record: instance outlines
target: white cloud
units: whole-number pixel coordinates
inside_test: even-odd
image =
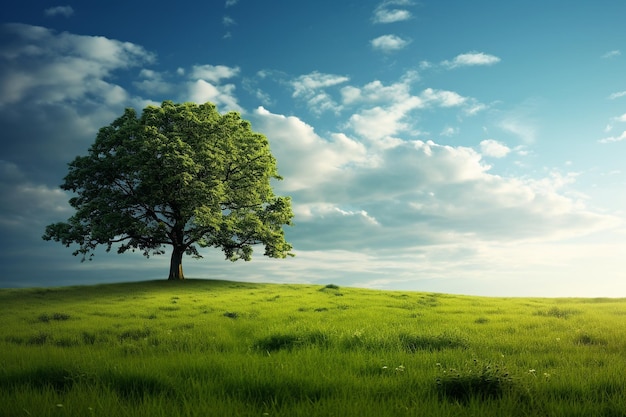
[[[566,190],[575,183],[576,174],[552,172],[540,179],[495,176],[481,156],[502,157],[512,151],[507,146],[494,140],[481,141],[481,153],[467,147],[442,145],[429,141],[399,139],[384,146],[375,141],[361,143],[343,134],[335,134],[326,140],[316,134],[312,127],[295,117],[286,117],[260,108],[255,111],[255,126],[267,135],[286,181],[276,186],[292,195],[298,228],[289,235],[300,250],[314,249],[322,240],[329,250],[376,251],[400,254],[404,247],[413,252],[435,245],[445,244],[468,248],[500,242],[546,241],[588,234],[617,224],[617,218],[588,211],[583,196]],[[393,113],[393,107],[383,108],[376,106],[353,116],[353,127],[359,136],[371,138],[389,138],[403,129],[402,112]]]
[[[604,130],[607,133],[612,131],[614,127],[614,122],[621,123],[626,122],[626,113],[623,115],[611,118],[609,123],[607,125]],[[624,140],[622,135],[617,137],[613,136],[610,136],[606,138],[599,140],[600,143],[607,143],[620,141]]]
[[[502,143],[492,139],[488,139],[480,142],[481,153],[486,156],[496,158],[503,158],[511,152],[511,149]]]
[[[361,89],[353,86],[347,86],[341,89],[342,100],[344,104],[351,104],[360,101],[362,97]]]
[[[228,16],[224,16],[222,20],[223,25],[226,26],[231,26],[236,25],[236,21],[232,18]]]
[[[623,91],[619,92],[613,93],[607,98],[611,99],[615,99],[620,98],[626,96],[626,91]]]
[[[419,65],[420,69],[425,70],[432,68],[435,66],[432,62],[425,60],[424,60],[419,63]]]
[[[211,65],[197,65],[192,67],[188,77],[190,81],[187,85],[187,89],[186,96],[180,101],[185,101],[189,100],[198,103],[211,102],[217,106],[220,112],[231,111],[244,112],[243,108],[239,105],[235,93],[236,87],[233,83],[221,84],[222,80],[229,79],[238,76],[240,71],[239,67],[231,67],[220,65],[215,66]]]
[[[341,110],[341,106],[333,100],[331,96],[323,90],[326,88],[335,86],[347,82],[349,77],[331,74],[327,74],[314,71],[315,72],[300,76],[290,82],[294,90],[293,97],[306,99],[310,110],[315,113],[320,114],[326,111],[332,111],[337,113]]]
[[[65,5],[67,6],[58,6],[45,9],[44,14],[49,17],[60,16],[66,17],[70,17],[74,14],[74,10],[71,6]]]
[[[412,253],[426,247],[437,244],[467,245],[468,249],[487,242],[545,241],[587,234],[616,224],[617,219],[595,213],[586,209],[583,201],[566,195],[563,190],[573,184],[576,175],[552,173],[545,178],[527,179],[501,177],[490,173],[490,166],[484,163],[480,154],[470,148],[439,145],[431,141],[405,141],[384,149],[368,148],[374,154],[369,158],[377,163],[345,164],[338,181],[310,184],[305,193],[301,190],[293,196],[299,230],[294,240],[305,249],[315,247],[315,241],[324,241],[330,249],[371,250],[401,253],[402,248],[409,248]],[[353,214],[364,212],[375,221],[376,229],[368,229],[363,225],[359,234],[355,223],[338,221],[344,217],[337,209]]]
[[[373,107],[365,108],[360,110],[349,118],[346,126],[350,128],[359,136],[378,146],[383,147],[395,146],[400,140],[394,137],[401,132],[409,132],[413,126],[407,121],[407,117],[413,110],[425,107],[424,99],[410,94],[410,87],[413,77],[404,77],[400,82],[385,86],[379,80],[367,84],[356,93],[356,88],[348,90],[348,98],[353,102],[380,104]]]
[[[406,20],[411,19],[412,15],[410,11],[402,9],[383,9],[379,10],[376,10],[374,18],[374,23],[392,23]]]
[[[333,100],[331,96],[325,92],[321,92],[314,95],[309,98],[307,103],[310,111],[316,114],[320,114],[329,111],[336,113],[339,113],[343,108]]]
[[[348,105],[358,103],[383,103],[403,101],[410,97],[410,90],[411,84],[420,78],[416,72],[410,71],[404,75],[400,81],[387,86],[378,80],[373,81],[360,88],[353,86],[346,86],[341,91],[343,99],[343,104]]]
[[[243,110],[238,103],[234,93],[235,89],[235,85],[231,84],[221,85],[215,85],[202,79],[200,79],[193,82],[189,83],[188,88],[189,88],[188,95],[190,101],[197,103],[211,102],[217,106],[220,112],[231,111],[243,112]]]
[[[315,71],[312,73],[300,76],[293,80],[290,84],[294,87],[293,97],[307,96],[314,93],[316,90],[341,84],[349,80],[349,77],[331,74],[326,74]]]
[[[471,99],[466,103],[468,104],[464,109],[464,113],[469,116],[473,116],[484,110],[488,108],[488,106],[482,103],[477,102],[475,99]]]
[[[153,70],[143,68],[139,73],[140,81],[135,81],[133,85],[143,91],[150,94],[163,94],[171,92],[175,86],[169,83],[164,79],[162,74]]]
[[[383,35],[370,41],[370,43],[374,49],[379,50],[383,52],[394,52],[403,49],[411,42],[396,35]]]
[[[608,59],[616,57],[621,55],[621,51],[617,50],[612,50],[602,55],[603,60],[604,59]]]
[[[378,143],[378,146],[386,147],[390,145],[394,146],[398,143],[398,139],[393,139],[393,136],[410,128],[410,124],[403,121],[409,109],[396,106],[385,108],[377,106],[372,108],[364,110],[351,116],[348,122],[348,126],[359,136],[368,140],[373,143]]]
[[[620,142],[626,140],[626,131],[623,131],[621,135],[617,136],[610,136],[599,140],[599,143],[605,144],[607,143]]]
[[[245,90],[252,95],[262,104],[266,106],[272,105],[274,102],[270,94],[262,89],[258,87],[256,78],[243,78],[242,85]],[[260,77],[261,79],[264,77]]]
[[[308,221],[318,219],[322,219],[327,224],[330,219],[337,219],[345,225],[344,219],[350,217],[356,218],[357,222],[362,224],[378,226],[379,225],[378,221],[364,210],[344,209],[330,203],[306,203],[296,206],[294,214],[299,218]]]
[[[240,71],[240,67],[230,67],[222,65],[194,65],[188,77],[195,79],[201,79],[213,83],[218,83],[222,80],[232,78],[239,75]]]
[[[331,135],[330,140],[326,140],[318,135],[313,128],[296,117],[288,117],[270,112],[263,107],[259,107],[254,112],[254,127],[268,137],[273,153],[277,159],[279,171],[285,180],[278,184],[279,188],[289,191],[301,190],[338,180],[342,177],[345,167],[356,164],[366,163],[367,153],[364,145],[341,133]]]
[[[455,107],[463,105],[467,100],[467,98],[463,97],[456,93],[451,91],[439,90],[435,90],[431,88],[426,88],[420,96],[425,103],[429,104],[433,103],[436,105],[443,107]]]
[[[138,66],[145,63],[153,62],[155,56],[136,44],[94,36],[85,36],[62,33],[58,34],[51,30],[45,28],[20,24],[5,24],[0,28],[1,32],[10,34],[17,39],[13,44],[2,45],[0,52],[3,63],[0,73],[3,82],[0,86],[0,106],[27,100],[38,103],[57,103],[69,100],[105,100],[112,104],[128,99],[123,88],[106,81],[115,71]]]
[[[474,99],[464,97],[453,91],[441,90],[426,88],[418,95],[411,94],[411,87],[414,81],[419,80],[417,72],[409,71],[399,81],[388,86],[377,80],[369,83],[362,87],[347,86],[342,89],[343,102],[344,106],[366,105],[370,104],[375,106],[361,108],[349,118],[346,126],[353,130],[359,137],[383,147],[393,146],[401,140],[396,137],[403,132],[410,137],[419,134],[415,127],[415,118],[410,118],[413,112],[420,109],[436,107],[450,108],[459,106],[467,114],[469,110],[479,105]]]
[[[460,67],[469,66],[481,66],[492,65],[498,63],[501,59],[498,57],[480,52],[468,52],[470,53],[461,54],[457,56],[451,61],[443,61],[442,65],[451,69]]]
[[[71,212],[68,203],[68,195],[57,187],[50,187],[40,184],[34,184],[20,168],[16,163],[0,160],[0,193],[11,196],[11,198],[0,200],[0,226],[15,228],[30,227],[35,219],[43,217],[48,218],[52,216],[63,216]]]
[[[459,133],[460,129],[457,127],[446,126],[442,131],[441,130],[440,136],[447,136],[447,137],[456,135]]]
[[[410,6],[414,4],[411,0],[386,0],[379,4],[375,10],[373,19],[374,23],[391,23],[408,20],[412,17],[411,12],[403,8],[397,8],[403,6]]]
[[[239,1],[240,0],[226,0],[225,5],[226,8],[236,5]]]

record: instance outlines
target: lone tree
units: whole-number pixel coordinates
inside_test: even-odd
[[[289,197],[275,197],[271,185],[271,179],[280,179],[266,136],[252,131],[250,123],[234,111],[221,115],[213,104],[174,103],[166,100],[160,107],[147,106],[139,118],[133,109],[129,109],[109,126],[101,128],[87,156],[79,156],[69,164],[69,172],[60,188],[76,194],[68,201],[77,212],[66,221],[47,226],[42,239],[61,242],[67,247],[73,244],[79,245],[72,255],[82,255],[82,261],[93,258],[95,247],[102,245],[109,251],[116,244],[118,253],[139,250],[147,257],[153,254],[163,254],[167,244],[172,246],[169,280],[183,279],[182,259],[185,254],[201,259],[198,247],[220,247],[228,260],[250,260],[254,245],[264,244],[266,256],[277,258],[291,256],[292,247],[285,239],[282,225],[291,225],[292,211]]]

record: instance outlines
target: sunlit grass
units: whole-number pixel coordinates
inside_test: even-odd
[[[233,282],[188,280],[45,289],[0,290],[1,325],[0,348],[0,416],[83,416],[87,415],[128,416],[395,416],[399,415],[500,416],[626,416],[626,300],[616,299],[559,299],[489,298],[413,292],[376,291],[335,286],[249,284]]]

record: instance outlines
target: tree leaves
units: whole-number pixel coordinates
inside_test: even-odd
[[[148,106],[139,118],[133,109],[127,109],[122,116],[100,130],[87,155],[78,157],[69,164],[69,171],[60,188],[75,193],[69,202],[77,211],[67,222],[48,225],[43,239],[59,241],[67,246],[79,244],[73,255],[83,254],[83,259],[93,256],[93,249],[102,244],[109,250],[117,243],[119,253],[139,249],[146,256],[163,253],[163,245],[172,245],[176,251],[200,258],[197,247],[220,247],[229,260],[251,260],[253,245],[264,244],[266,256],[282,258],[291,255],[291,245],[285,241],[282,226],[291,224],[292,212],[289,198],[274,196],[270,179],[280,179],[266,136],[252,131],[250,123],[234,112],[220,115],[213,104],[174,103],[166,100],[160,107]]]

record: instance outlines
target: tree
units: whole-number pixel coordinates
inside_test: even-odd
[[[172,245],[169,279],[183,279],[182,260],[184,254],[201,259],[198,247],[220,247],[228,260],[251,259],[254,245],[264,245],[266,256],[277,258],[292,256],[292,247],[285,239],[282,225],[291,225],[292,211],[289,197],[275,197],[271,184],[272,179],[281,180],[266,137],[252,131],[250,123],[234,111],[221,115],[213,104],[174,103],[166,100],[160,107],[147,106],[139,119],[134,109],[126,109],[123,115],[108,126],[101,128],[87,156],[79,156],[69,164],[69,172],[60,188],[75,193],[68,203],[77,211],[67,221],[48,225],[42,239],[59,241],[67,247],[73,244],[80,245],[73,255],[82,255],[82,261],[93,258],[95,247],[106,246],[107,253],[116,244],[118,253],[139,250],[146,256],[165,253],[164,247]]]

